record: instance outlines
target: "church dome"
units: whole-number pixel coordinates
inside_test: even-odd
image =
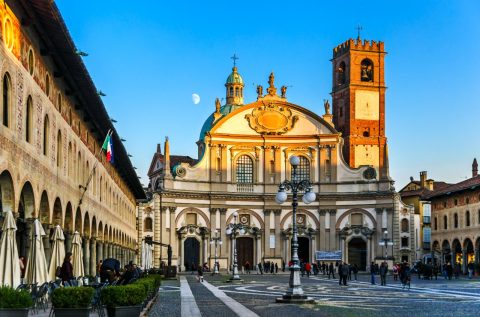
[[[243,79],[239,73],[237,72],[237,68],[236,66],[232,68],[232,73],[227,77],[226,84],[243,84]]]

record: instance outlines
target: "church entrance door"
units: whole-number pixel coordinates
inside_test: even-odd
[[[309,238],[305,237],[298,237],[298,255],[300,262],[310,262],[310,242]]]
[[[367,260],[367,247],[366,243],[363,239],[359,238],[353,238],[348,244],[348,264],[352,265],[355,264],[358,266],[359,270],[364,271],[366,270]]]
[[[241,237],[236,239],[237,255],[237,261],[239,269],[242,267],[244,267],[246,262],[248,261],[250,265],[251,270],[254,264],[253,259],[254,252],[253,247],[254,243],[253,242],[253,238],[247,237]]]
[[[196,238],[190,237],[184,241],[184,254],[185,252],[184,261],[184,265],[186,270],[197,270],[199,265],[200,265],[200,243]]]

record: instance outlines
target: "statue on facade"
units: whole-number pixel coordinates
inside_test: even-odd
[[[325,114],[329,115],[330,113],[330,106],[328,98],[327,100],[324,100]]]
[[[258,99],[259,97],[260,99],[263,95],[263,87],[261,85],[257,85],[257,89],[256,90]]]
[[[221,104],[219,98],[216,98],[215,103],[216,113],[219,113],[220,112]]]
[[[286,86],[282,86],[281,89],[281,98],[286,98],[286,94],[287,88]]]

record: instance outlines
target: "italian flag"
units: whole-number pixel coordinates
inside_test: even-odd
[[[102,147],[102,151],[105,151],[107,159],[108,162],[113,163],[114,163],[113,147],[111,137],[112,132],[110,131],[108,132]]]

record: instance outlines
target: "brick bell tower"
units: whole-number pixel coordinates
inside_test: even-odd
[[[385,125],[385,92],[386,88],[384,80],[384,58],[386,54],[383,42],[361,40],[360,36],[355,40],[351,39],[334,48],[332,61],[333,73],[332,97],[334,121],[336,129],[341,132],[344,139],[343,153],[346,161],[351,167],[355,168],[361,165],[371,165],[376,169],[377,179],[388,178],[388,152],[386,148]]]

